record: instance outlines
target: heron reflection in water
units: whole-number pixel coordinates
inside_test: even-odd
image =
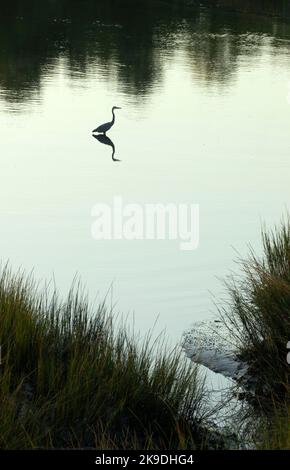
[[[114,157],[115,153],[115,146],[111,139],[107,136],[105,134],[101,134],[95,135],[93,133],[93,137],[98,140],[102,144],[110,146],[112,149],[112,160],[115,161],[122,161]]]

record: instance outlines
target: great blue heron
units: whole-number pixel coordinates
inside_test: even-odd
[[[98,134],[92,136],[99,141],[99,142],[103,144],[108,145],[112,148],[112,160],[115,161],[120,161],[120,160],[114,157],[115,153],[115,146],[111,139],[107,136],[104,134]]]
[[[114,106],[112,109],[113,118],[111,122],[107,122],[107,123],[101,125],[92,131],[93,133],[98,132],[96,133],[101,133],[105,135],[106,135],[106,133],[113,125],[115,121],[115,117],[114,110],[117,109],[121,109],[120,107]]]

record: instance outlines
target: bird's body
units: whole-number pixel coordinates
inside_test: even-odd
[[[91,132],[96,133],[100,133],[106,135],[106,133],[113,125],[115,121],[115,117],[114,110],[117,109],[121,109],[120,107],[114,106],[112,109],[112,114],[113,116],[112,121],[105,123],[99,126]]]

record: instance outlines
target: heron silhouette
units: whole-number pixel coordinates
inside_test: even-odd
[[[102,144],[110,146],[112,149],[112,160],[115,161],[122,161],[114,157],[115,153],[115,146],[111,139],[107,136],[104,134],[99,134],[97,135],[93,135],[94,138],[98,140]]]
[[[116,109],[121,109],[120,107],[114,106],[112,109],[112,114],[113,116],[112,121],[105,123],[99,126],[91,132],[94,133],[100,133],[104,135],[106,135],[106,132],[111,129],[111,128],[114,124],[115,120],[115,116],[114,111]]]

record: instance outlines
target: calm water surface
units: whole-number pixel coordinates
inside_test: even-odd
[[[13,267],[34,268],[36,278],[44,279],[54,277],[62,293],[66,292],[75,273],[79,274],[93,298],[97,293],[102,299],[113,282],[112,297],[118,311],[134,316],[137,329],[149,329],[159,315],[157,329],[166,329],[170,338],[175,341],[194,321],[210,318],[214,310],[210,293],[219,296],[222,290],[220,279],[234,267],[235,250],[245,255],[249,241],[259,252],[261,221],[273,226],[289,206],[290,188],[290,24],[280,19],[227,13],[203,6],[192,10],[165,6],[140,8],[135,12],[127,8],[110,8],[110,2],[86,2],[69,7],[66,1],[46,9],[16,7],[6,11],[0,21],[0,153],[1,175],[0,198],[1,243],[0,259],[9,259]],[[91,207],[98,202],[111,204],[115,195],[121,195],[125,203],[194,203],[200,205],[200,245],[196,251],[180,251],[178,241],[95,241],[91,236]],[[111,148],[92,138],[90,130],[109,119],[112,105],[121,106],[115,125],[109,135],[115,146],[115,156],[120,162],[111,161]]]

